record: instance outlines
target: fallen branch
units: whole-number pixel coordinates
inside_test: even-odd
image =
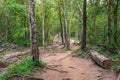
[[[104,68],[108,69],[112,67],[113,65],[113,61],[108,58],[107,58],[104,56],[100,54],[93,50],[90,50],[90,54],[91,54],[93,60],[99,65]]]

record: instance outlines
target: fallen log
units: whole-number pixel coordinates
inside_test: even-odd
[[[3,61],[2,62],[6,64],[7,64],[7,67],[8,65],[20,60],[19,57],[20,56],[21,56],[25,55],[30,54],[31,51],[29,50],[27,50],[23,52],[17,52],[10,54],[8,54],[3,57]]]
[[[8,59],[20,56],[28,54],[32,51],[29,50],[27,50],[23,52],[16,52],[12,54],[8,54],[3,57],[3,60],[8,60]]]
[[[106,56],[104,56],[93,50],[90,50],[90,55],[91,53],[92,58],[95,62],[96,63],[100,66],[106,69],[110,69],[113,65],[114,62],[110,59],[105,57]]]

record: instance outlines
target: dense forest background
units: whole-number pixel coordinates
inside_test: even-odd
[[[66,80],[74,80],[72,79],[78,80],[82,79],[101,80],[109,80],[118,77],[118,79],[116,80],[120,80],[120,34],[120,5],[119,7],[120,1],[118,0],[0,0],[0,80],[8,80],[6,79],[12,80],[14,79],[37,80],[31,77],[39,78],[41,80],[46,80],[50,78],[52,80],[59,80],[57,79]],[[96,66],[96,62],[100,67]],[[57,76],[53,77],[55,73]],[[44,75],[40,73],[46,74]],[[64,77],[68,76],[68,78]]]
[[[66,1],[60,0],[36,0],[35,3],[36,9],[35,7],[36,18],[38,33],[39,45],[48,45],[52,43],[56,34],[60,34],[63,33],[62,30],[65,25],[67,26],[67,32],[70,36],[70,38],[77,40],[79,40],[81,43],[82,37],[83,23],[82,19],[83,11],[83,0],[64,0]],[[87,29],[87,42],[88,46],[93,45],[97,45],[104,46],[112,52],[114,52],[119,49],[120,45],[120,35],[119,37],[120,31],[120,26],[119,22],[120,18],[119,12],[120,14],[119,6],[119,2],[116,0],[88,0],[87,3]],[[30,46],[30,37],[29,22],[28,7],[29,5],[27,0],[19,0],[21,1],[15,0],[1,0],[0,3],[0,44],[8,42],[8,43],[12,43],[23,46]],[[65,16],[64,14],[65,11]],[[65,7],[64,5],[65,3]]]
[[[108,33],[109,33],[110,37],[110,42],[109,47],[114,50],[114,48],[118,48],[120,47],[119,43],[120,39],[119,33],[120,35],[120,23],[119,25],[120,16],[119,14],[120,12],[118,4],[115,0],[112,1],[110,7],[111,7],[109,13],[108,10],[108,2],[105,0],[96,0],[98,1],[93,0],[89,0],[88,2],[87,0],[87,43],[94,45],[106,45]],[[13,43],[24,46],[30,46],[30,42],[29,37],[30,36],[29,31],[30,33],[29,26],[28,6],[28,1],[26,0],[19,0],[21,1],[15,0],[10,0],[12,1],[7,0],[3,0],[1,1],[0,2],[1,6],[0,7],[0,32],[0,44],[7,42]],[[62,7],[62,0],[61,1],[57,0],[44,0],[42,1],[36,1],[36,17],[37,25],[39,40],[38,40],[40,45],[42,45],[42,33],[44,30],[45,41],[45,45],[51,44],[55,35],[60,33],[61,31],[61,25],[65,25],[60,23],[63,23],[64,19],[63,13],[64,11]],[[66,5],[66,13],[67,25],[70,29],[70,37],[78,40],[81,41],[82,31],[82,14],[83,10],[82,6],[83,4],[82,0],[67,0]],[[108,29],[108,22],[107,17],[108,19],[108,14],[110,14],[110,29]],[[117,14],[115,14],[116,10],[116,5],[117,7]],[[114,40],[114,37],[116,37],[117,41]],[[117,20],[116,18],[117,16]]]

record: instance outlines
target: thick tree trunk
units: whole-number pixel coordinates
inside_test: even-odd
[[[104,68],[108,68],[107,69],[112,67],[113,65],[113,61],[109,59],[102,55],[101,55],[95,51],[94,50],[90,50],[90,54],[91,54],[93,60],[99,65]]]
[[[84,0],[83,9],[83,27],[82,40],[81,49],[84,50],[86,49],[86,28],[87,30],[86,22],[87,18],[86,20],[86,0]]]
[[[31,53],[33,56],[33,61],[39,61],[39,54],[38,43],[38,39],[37,30],[36,23],[35,12],[34,8],[35,10],[35,5],[34,0],[29,0],[29,10],[30,24],[30,33],[31,47]]]
[[[64,44],[64,32],[62,20],[62,16],[61,9],[61,5],[59,1],[58,6],[59,4],[58,10],[59,8],[59,11],[58,15],[59,13],[59,18],[61,30],[61,34],[62,44]]]

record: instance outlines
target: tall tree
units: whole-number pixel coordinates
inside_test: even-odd
[[[68,29],[69,31],[67,19],[67,15],[66,11],[67,13],[66,8],[66,1],[68,0],[63,0],[63,10],[64,22],[64,31],[65,43],[65,47],[68,49],[70,49],[70,45],[69,36],[69,32]]]
[[[44,20],[45,22],[44,17],[44,0],[42,0],[42,45],[45,46],[45,35],[44,24]]]
[[[64,44],[64,39],[65,41],[64,36],[64,32],[62,19],[62,14],[61,9],[62,11],[61,6],[62,1],[60,0],[58,3],[58,8],[59,14],[58,12],[60,24],[61,32],[61,34],[62,44]]]
[[[8,26],[7,24],[8,30],[7,29],[8,33],[7,31],[8,34],[8,40],[9,42],[13,42],[13,29],[11,17],[9,13],[8,14],[7,18],[6,16],[7,20]]]
[[[108,19],[107,23],[107,27],[108,31],[107,36],[107,47],[108,47],[110,43],[111,33],[110,35],[111,31],[111,0],[108,0],[108,17],[107,21]]]
[[[84,50],[86,49],[86,32],[87,28],[86,21],[87,20],[86,17],[86,3],[87,5],[86,0],[84,0],[83,9],[83,27],[82,40],[81,49]]]
[[[38,46],[38,42],[37,38],[38,40],[37,30],[36,23],[35,10],[35,5],[34,0],[29,0],[29,12],[30,26],[30,33],[31,47],[31,53],[33,56],[33,61],[39,61],[39,52]]]
[[[114,40],[116,46],[117,44],[117,37],[118,29],[117,31],[118,27],[118,0],[115,0],[114,3],[114,8],[113,6],[114,10],[114,14],[113,12],[114,16]]]

